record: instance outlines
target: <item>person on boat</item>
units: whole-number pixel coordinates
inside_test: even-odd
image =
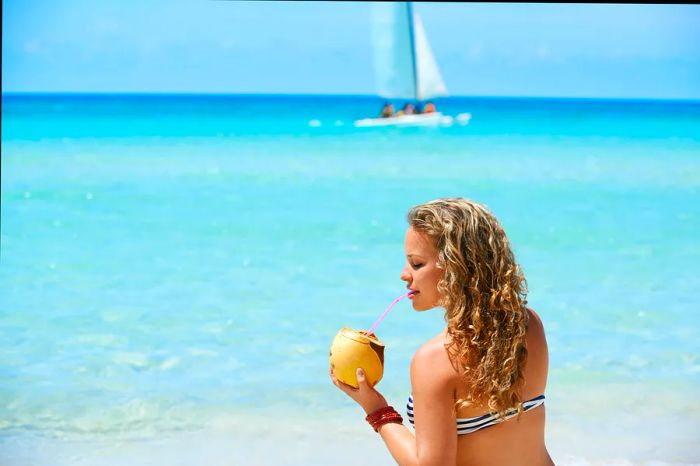
[[[394,116],[394,108],[393,106],[390,102],[386,102],[383,107],[380,114],[381,118],[388,118]]]
[[[425,105],[422,112],[426,114],[433,113],[436,111],[436,107],[435,106],[432,102],[428,101]]]
[[[403,107],[397,114],[399,116],[407,115],[411,115],[415,114],[415,107],[412,103],[408,102]]]
[[[420,114],[424,113],[423,109],[420,103],[419,102],[415,104],[414,109],[414,114]]]
[[[516,262],[508,239],[500,223],[484,206],[463,198],[442,198],[413,207],[408,213],[408,227],[404,241],[406,261],[400,276],[412,293],[410,299],[415,310],[424,311],[437,307],[443,308],[446,328],[417,349],[410,364],[411,395],[408,399],[407,419],[414,427],[415,434],[404,424],[402,417],[375,387],[370,387],[362,368],[357,369],[358,389],[338,381],[330,368],[331,381],[363,409],[371,426],[381,437],[390,453],[399,465],[445,465],[468,466],[515,465],[550,466],[554,464],[544,443],[545,415],[544,396],[548,372],[548,348],[541,319],[527,304],[525,278]]]

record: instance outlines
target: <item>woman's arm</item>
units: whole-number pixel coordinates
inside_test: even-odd
[[[408,427],[403,424],[393,423],[389,423],[380,427],[379,433],[386,445],[390,453],[399,466],[419,466],[416,450],[416,443],[414,435],[410,431]]]
[[[457,460],[457,435],[454,392],[454,377],[455,373],[442,342],[431,341],[421,347],[414,356],[410,368],[412,389],[417,462],[420,466],[436,466],[455,465]]]
[[[453,374],[444,368],[444,361],[437,361],[436,358],[446,358],[445,349],[441,346],[442,354],[426,345],[415,354],[411,364],[411,377],[414,399],[414,417],[416,433],[415,437],[405,425],[392,423],[381,426],[379,432],[390,453],[400,466],[443,466],[456,464],[457,440],[453,393],[451,383]],[[376,390],[368,386],[363,371],[358,368],[357,375],[359,388],[355,389],[337,380],[331,370],[331,377],[335,385],[352,398],[369,414],[387,405],[385,398]],[[437,368],[443,366],[442,370]]]
[[[386,445],[391,455],[400,466],[419,466],[416,450],[416,445],[415,438],[406,425],[395,423],[388,423],[381,426],[378,431]],[[365,403],[361,404],[367,414],[388,405],[384,398],[375,390],[367,385],[364,373],[360,368],[357,372],[357,378],[359,386],[358,393],[362,391],[368,395],[361,398]],[[379,395],[377,403],[372,403],[372,391]]]
[[[378,431],[385,443],[389,451],[396,461],[401,466],[418,466],[415,437],[405,425],[396,423],[388,423],[381,426]],[[388,406],[385,398],[376,390],[368,385],[363,370],[358,368],[357,371],[358,390],[352,387],[339,381],[332,372],[332,368],[330,374],[334,384],[360,405],[364,410],[367,415],[381,408]]]

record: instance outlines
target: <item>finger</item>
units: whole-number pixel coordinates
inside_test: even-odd
[[[348,394],[355,393],[359,391],[358,389],[344,382],[336,377],[334,379],[334,384],[346,393]]]
[[[347,384],[346,384],[336,377],[332,370],[331,371],[330,376],[333,383],[336,386],[346,393],[349,394],[358,391],[357,389]]]
[[[333,368],[331,365],[329,372],[331,378],[334,384],[338,385],[339,380],[338,379],[335,375],[333,369]]]
[[[334,368],[331,366],[329,371],[331,376],[334,380],[338,380],[337,377],[334,372]]]
[[[366,379],[365,374],[362,368],[357,368],[356,373],[357,381],[360,388],[367,387],[367,383]]]
[[[352,398],[354,397],[357,391],[357,390],[352,387],[345,384],[339,381],[338,381],[334,383],[336,387],[344,393]]]

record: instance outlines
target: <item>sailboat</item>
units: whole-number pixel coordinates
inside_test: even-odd
[[[447,90],[428,41],[421,19],[413,9],[412,2],[377,2],[373,4],[372,21],[372,37],[374,53],[374,65],[377,91],[380,96],[389,99],[393,98],[415,101],[427,101],[433,98],[447,95]],[[355,121],[355,126],[361,127],[372,126],[419,126],[450,125],[455,119],[438,112],[428,113],[404,115],[381,118],[369,118]],[[460,114],[457,119],[462,125],[470,119],[470,114]]]

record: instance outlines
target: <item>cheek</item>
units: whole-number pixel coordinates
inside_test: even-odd
[[[423,286],[421,291],[425,296],[430,298],[430,300],[435,300],[439,294],[438,288],[438,284],[443,275],[441,270],[431,270],[430,273],[426,274],[423,279]]]
[[[439,270],[433,277],[434,283],[433,287],[435,295],[439,299],[440,292],[438,288],[438,285],[444,275],[443,270]]]
[[[435,285],[436,288],[437,286],[437,285],[442,278],[444,274],[444,270],[440,269],[436,269],[434,272],[433,276],[432,278]]]

